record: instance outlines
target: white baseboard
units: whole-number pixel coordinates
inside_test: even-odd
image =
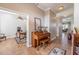
[[[7,38],[15,38],[16,36],[17,35],[13,35],[11,36],[7,36]]]
[[[51,37],[51,41],[52,41],[58,38],[60,36],[56,36],[52,38]]]
[[[32,44],[27,44],[25,45],[29,48],[32,47]]]
[[[52,40],[56,39],[56,38],[56,36],[51,39]]]

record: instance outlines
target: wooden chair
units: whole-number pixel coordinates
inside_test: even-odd
[[[24,32],[18,32],[16,33],[16,37],[17,41],[16,39],[17,43],[25,43],[26,41],[26,33]]]
[[[16,37],[16,41],[18,44],[21,43],[25,43],[26,42],[25,38],[26,40],[26,32],[22,32],[24,31],[20,28],[22,27],[17,27]]]

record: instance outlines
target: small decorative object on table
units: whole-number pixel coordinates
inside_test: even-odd
[[[43,32],[48,32],[47,29],[49,27],[43,27]]]

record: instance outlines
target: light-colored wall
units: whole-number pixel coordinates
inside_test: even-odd
[[[74,6],[74,27],[77,27],[79,30],[79,3],[75,3]]]
[[[0,12],[0,27],[1,33],[3,33],[7,36],[14,36],[16,34],[17,28],[18,26],[22,28],[21,29],[25,32],[26,31],[26,27],[25,23],[26,25],[26,20],[24,20],[18,19],[18,16],[13,14],[7,13],[9,12],[1,11]]]
[[[1,33],[1,20],[0,20],[0,33]],[[1,19],[1,18],[0,18]]]
[[[57,35],[57,22],[55,18],[55,14],[53,14],[53,13],[50,9],[50,29],[52,41]]]
[[[50,19],[50,13],[48,9],[46,12],[45,10],[44,22],[44,26],[47,27],[47,31],[51,32],[50,31],[49,27],[50,23],[49,21]]]
[[[7,36],[10,36],[15,35],[16,29],[16,24],[17,26],[16,20],[16,16],[3,12],[0,12],[0,19],[1,23],[0,24],[1,24],[1,28],[0,29],[1,29],[1,33],[3,33]]]
[[[57,28],[55,18],[54,20],[55,15],[50,9],[46,11],[45,14],[45,18],[44,23],[45,21],[45,26],[49,28],[47,29],[51,34],[51,40],[53,40],[56,36],[57,32]]]

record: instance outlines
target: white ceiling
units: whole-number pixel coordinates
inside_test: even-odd
[[[55,12],[61,12],[57,9],[59,8],[57,7],[64,6],[64,10],[68,9],[74,6],[73,3],[36,3],[35,5],[44,11],[50,9]]]

